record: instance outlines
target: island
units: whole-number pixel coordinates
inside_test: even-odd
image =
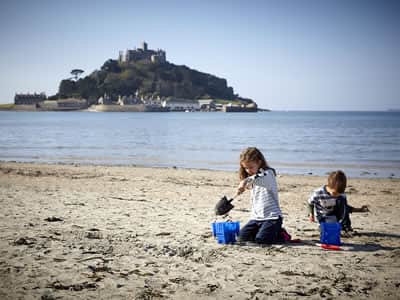
[[[232,87],[228,86],[226,79],[192,69],[184,65],[176,65],[168,61],[166,57],[166,51],[159,49],[155,50],[149,49],[147,43],[143,42],[141,47],[119,52],[117,59],[108,59],[99,69],[84,77],[80,77],[84,71],[80,69],[71,70],[72,77],[61,80],[58,91],[55,95],[47,97],[45,93],[15,94],[14,105],[3,106],[3,109],[44,111],[69,111],[84,110],[100,112],[158,112],[181,111],[187,112],[198,111],[247,112],[258,112],[258,106],[252,99],[244,98],[235,93]]]

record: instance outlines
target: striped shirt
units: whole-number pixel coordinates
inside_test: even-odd
[[[279,205],[278,190],[275,176],[272,169],[263,170],[265,169],[259,169],[258,173],[247,178],[247,185],[251,185],[251,219],[254,220],[261,221],[273,219],[277,219],[282,216],[281,210]]]
[[[314,212],[316,215],[318,220],[327,219],[331,219],[334,221],[337,209],[336,209],[338,198],[343,197],[346,201],[346,197],[345,193],[335,197],[330,194],[326,189],[326,185],[314,190],[308,201],[309,205],[314,207]],[[347,204],[343,209],[348,209]]]

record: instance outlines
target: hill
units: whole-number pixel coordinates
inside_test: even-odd
[[[96,70],[86,77],[76,80],[72,79],[66,79],[61,81],[58,94],[51,98],[64,98],[75,97],[88,99],[90,104],[95,103],[98,98],[106,94],[112,99],[116,99],[120,96],[126,96],[133,95],[143,99],[162,99],[171,97],[179,99],[206,99],[208,98],[230,100],[240,102],[244,104],[252,103],[253,101],[249,99],[242,98],[235,94],[233,88],[228,86],[226,80],[213,75],[195,70],[183,65],[176,65],[169,62],[153,62],[145,60],[123,62],[118,60],[108,59],[99,70]]]

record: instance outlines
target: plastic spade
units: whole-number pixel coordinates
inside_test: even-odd
[[[222,197],[218,202],[215,207],[215,211],[216,215],[224,215],[228,213],[234,206],[231,202],[240,194],[236,194],[233,198],[229,199],[225,196]]]

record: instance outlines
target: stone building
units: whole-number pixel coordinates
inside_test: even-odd
[[[104,96],[102,96],[98,99],[97,104],[103,104],[105,105],[114,104],[112,98],[108,95],[105,93],[104,92]]]
[[[134,95],[124,96],[126,95],[122,96],[120,95],[118,98],[117,104],[124,106],[125,105],[130,105],[143,104],[143,103],[138,97],[137,99]]]
[[[17,94],[16,92],[14,99],[14,104],[19,105],[35,105],[47,99],[46,94],[42,92],[43,93],[38,94],[38,93],[29,94],[31,93],[23,94]]]
[[[161,63],[166,62],[166,53],[165,51],[160,49],[154,50],[148,49],[148,44],[144,41],[141,48],[133,49],[128,49],[124,52],[125,51],[119,51],[119,55],[118,60],[121,63],[133,62],[142,61],[157,63]]]
[[[187,99],[177,98],[169,98],[169,99],[162,101],[161,106],[163,107],[167,107],[172,111],[197,111],[200,109],[200,105],[198,101],[198,100]]]
[[[199,107],[200,105],[200,110],[205,111],[215,111],[216,109],[216,104],[214,100],[215,99],[198,99]]]

